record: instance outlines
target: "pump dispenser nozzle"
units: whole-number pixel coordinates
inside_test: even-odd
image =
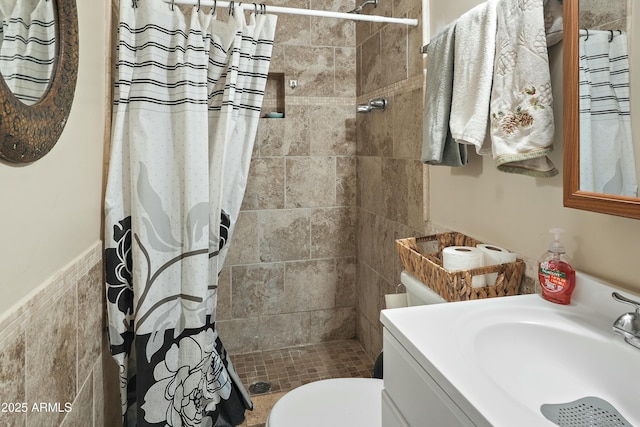
[[[565,251],[564,245],[560,242],[560,236],[564,231],[563,229],[559,228],[553,228],[549,230],[549,232],[554,235],[554,241],[549,244],[549,251],[555,253],[563,254]]]

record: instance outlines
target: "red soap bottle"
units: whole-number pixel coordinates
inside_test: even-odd
[[[549,301],[560,304],[570,304],[571,296],[575,287],[575,271],[570,264],[570,261],[565,252],[564,247],[560,241],[560,235],[564,230],[558,228],[550,229],[550,233],[554,234],[554,240],[549,246],[549,250],[544,254],[539,263],[538,275],[542,291],[542,297]]]

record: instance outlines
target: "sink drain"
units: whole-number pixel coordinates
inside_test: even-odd
[[[272,386],[269,382],[264,382],[260,381],[254,383],[249,386],[249,389],[250,393],[255,394],[262,394],[266,393],[270,391]]]
[[[631,425],[611,404],[597,397],[585,397],[572,402],[561,404],[545,404],[540,407],[541,411],[545,417],[560,427],[578,426],[609,427],[617,426],[622,427]]]

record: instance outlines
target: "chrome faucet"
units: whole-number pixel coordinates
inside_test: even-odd
[[[635,309],[635,312],[629,312],[622,315],[613,323],[613,331],[623,336],[626,342],[635,347],[640,349],[640,302],[632,300],[623,296],[616,292],[612,292],[612,296],[614,300],[632,305]]]

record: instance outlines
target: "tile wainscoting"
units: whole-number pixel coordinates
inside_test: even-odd
[[[0,411],[0,426],[116,426],[120,424],[117,369],[108,353],[104,328],[105,323],[102,257],[102,242],[97,242],[52,277],[29,296],[0,317],[0,401],[3,406]]]

